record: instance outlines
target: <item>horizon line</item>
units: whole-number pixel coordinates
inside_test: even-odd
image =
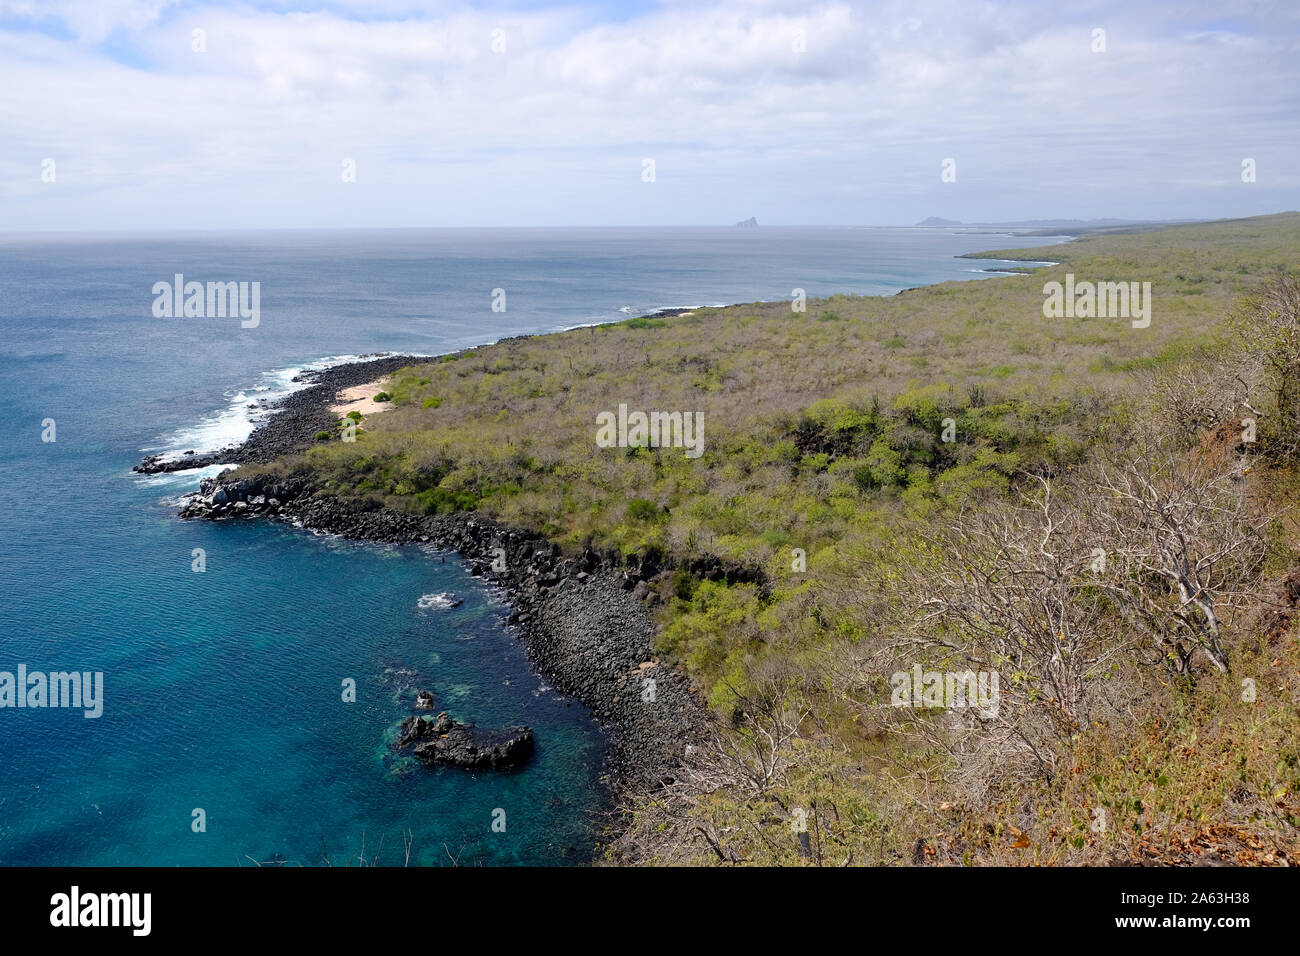
[[[982,221],[956,221],[926,225],[919,223],[760,223],[756,226],[743,226],[738,223],[523,225],[466,226],[462,225],[378,226],[330,225],[295,226],[231,226],[227,227],[150,229],[110,228],[0,230],[0,240],[33,236],[95,236],[134,235],[138,236],[197,235],[240,233],[316,232],[377,232],[529,230],[640,229],[654,230],[695,229],[745,230],[758,229],[925,229],[935,230],[959,228],[1051,228],[1051,223],[1130,225],[1175,225],[1220,222],[1293,213],[1297,210],[1280,210],[1271,213],[1209,218],[1129,219],[1118,217],[1093,217],[1086,219],[1067,217],[1038,217],[1032,220]],[[1036,227],[1037,222],[1050,224]]]

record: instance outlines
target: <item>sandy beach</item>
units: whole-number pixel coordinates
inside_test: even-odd
[[[386,389],[390,379],[385,377],[372,382],[343,389],[335,393],[336,404],[331,406],[331,412],[341,417],[352,411],[357,411],[364,415],[378,414],[392,407],[391,402],[376,402],[373,397]]]

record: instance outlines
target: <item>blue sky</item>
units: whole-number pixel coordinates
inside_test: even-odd
[[[1061,12],[1050,4],[940,0],[811,3],[776,0],[449,3],[416,1],[223,3],[122,0],[0,0],[0,231],[388,226],[726,224],[751,216],[772,224],[908,224],[930,215],[975,222],[1054,217],[1207,218],[1300,209],[1300,6],[1292,2],[1078,2]],[[1245,159],[1254,160],[1255,182],[1241,181]]]

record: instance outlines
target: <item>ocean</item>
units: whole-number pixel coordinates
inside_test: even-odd
[[[0,707],[0,865],[356,865],[560,865],[590,861],[602,810],[602,735],[584,706],[558,695],[533,671],[504,621],[508,608],[455,557],[419,549],[362,545],[281,526],[178,521],[176,498],[197,488],[200,472],[138,477],[129,470],[146,454],[219,449],[247,437],[260,413],[248,405],[287,393],[300,370],[377,352],[438,354],[511,336],[613,321],[663,308],[783,299],[800,287],[811,297],[836,293],[891,294],[907,287],[982,276],[997,262],[954,259],[961,252],[1056,243],[973,230],[761,227],[757,229],[410,230],[148,235],[0,235],[0,384],[9,406],[10,437],[0,448],[0,671],[103,673],[103,715],[88,719],[82,709]],[[388,747],[417,690],[430,690],[453,718],[489,727],[525,723],[535,728],[537,749],[527,765],[512,771],[471,774],[455,768],[426,769]],[[246,329],[237,318],[157,318],[152,287],[178,274],[187,281],[260,282],[260,322]],[[448,609],[444,593],[465,601]]]

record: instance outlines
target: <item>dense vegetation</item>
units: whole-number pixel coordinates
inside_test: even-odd
[[[718,717],[718,735],[676,784],[631,806],[631,827],[610,852],[621,859],[672,862],[1108,862],[1136,857],[1178,863],[1212,852],[1237,862],[1274,862],[1296,853],[1300,820],[1300,650],[1289,620],[1300,595],[1294,517],[1286,508],[1300,479],[1300,296],[1288,274],[1300,263],[1300,213],[1086,238],[1052,249],[1060,264],[1020,276],[939,285],[884,298],[836,296],[794,313],[788,303],[757,303],[503,342],[400,371],[388,387],[393,409],[366,419],[354,443],[330,439],[274,470],[311,469],[330,491],[426,512],[473,508],[544,533],[570,551],[589,544],[660,558],[660,652],[693,675]],[[891,707],[890,676],[914,667],[998,672],[1002,697],[997,715]],[[1155,305],[1149,328],[1134,328],[1126,318],[1043,318],[1043,285],[1070,272],[1080,279],[1150,281]],[[679,448],[597,448],[596,416],[619,408],[702,413],[705,453],[692,459]],[[701,554],[761,567],[766,584],[700,580],[683,569]]]

